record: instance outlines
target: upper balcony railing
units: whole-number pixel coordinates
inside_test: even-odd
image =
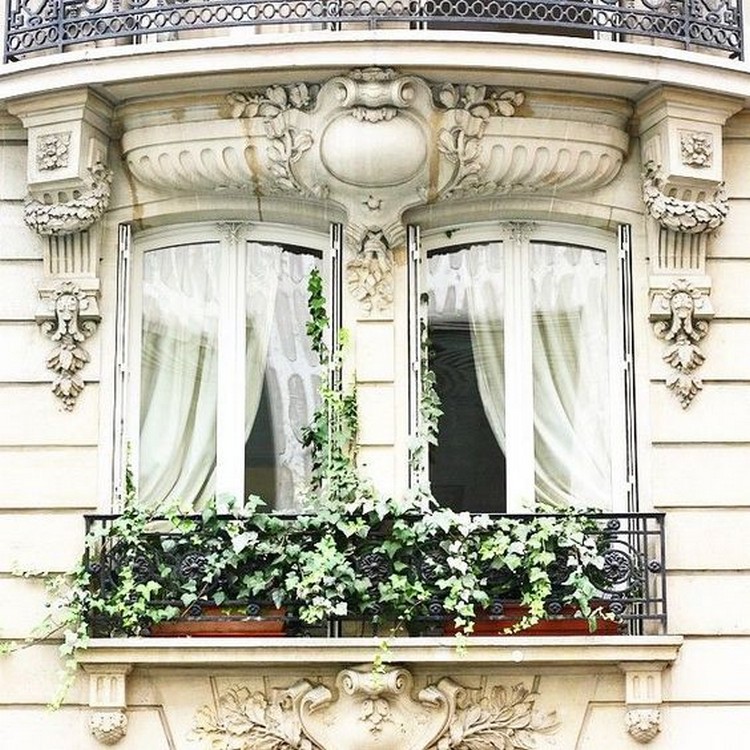
[[[61,52],[82,45],[117,39],[138,40],[174,39],[186,31],[248,27],[254,30],[304,25],[310,28],[335,30],[397,28],[539,33],[627,42],[658,40],[690,50],[722,53],[732,58],[742,58],[742,29],[741,6],[737,0],[282,0],[33,0],[7,0],[7,21],[4,46],[4,61],[15,61],[38,52]]]

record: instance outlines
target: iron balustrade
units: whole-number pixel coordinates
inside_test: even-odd
[[[717,50],[733,58],[742,57],[742,24],[740,0],[270,0],[34,0],[7,0],[7,22],[4,50],[6,63],[37,52],[71,50],[77,45],[118,39],[136,41],[149,37],[176,38],[180,32],[207,29],[304,24],[334,30],[349,28],[394,28],[394,24],[413,29],[452,29],[542,33],[629,41],[644,38],[674,42],[686,49]]]
[[[178,609],[184,622],[205,624],[213,621],[272,622],[287,636],[383,635],[404,613],[391,611],[379,598],[379,585],[397,570],[423,591],[437,593],[436,579],[447,575],[446,539],[439,536],[417,548],[396,550],[383,543],[392,538],[393,521],[385,520],[381,528],[363,537],[297,522],[310,516],[271,513],[261,518],[214,517],[209,544],[205,544],[200,517],[189,517],[194,526],[188,531],[175,530],[169,523],[156,519],[135,543],[109,533],[118,515],[86,515],[89,543],[84,564],[90,573],[92,594],[104,600],[121,584],[126,567],[134,585],[156,583],[152,605]],[[599,622],[603,633],[637,635],[667,632],[664,514],[640,514],[586,513],[586,535],[595,542],[601,564],[586,573],[595,586],[593,603],[605,615]],[[299,603],[286,598],[281,612],[274,606],[271,588],[247,594],[247,577],[276,566],[280,557],[314,547],[322,536],[332,536],[350,568],[362,583],[363,596],[347,599],[347,613],[314,624],[304,623],[299,616]],[[481,633],[505,633],[522,615],[518,600],[518,583],[507,569],[487,564],[482,573],[482,589],[488,597]],[[569,592],[570,550],[560,553],[549,570],[553,593],[545,602],[547,624],[567,621],[577,628],[563,632],[588,633],[588,625],[565,599]],[[412,636],[452,633],[452,614],[445,611],[439,597],[426,594],[402,622]],[[230,523],[233,535],[248,533],[254,539],[268,542],[257,555],[252,548],[240,565],[223,569],[221,577],[207,573],[218,548],[231,546]],[[118,619],[96,611],[88,616],[92,632],[99,637],[123,635]],[[493,524],[507,518],[531,522],[555,517],[552,513],[520,516],[491,516]],[[151,625],[146,621],[136,634],[152,635]],[[216,593],[221,591],[222,614],[216,615]],[[194,591],[194,600],[186,601],[183,592]]]

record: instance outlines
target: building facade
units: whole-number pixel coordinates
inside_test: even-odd
[[[438,502],[460,511],[516,514],[583,506],[604,512],[632,555],[608,558],[643,584],[624,604],[627,624],[615,633],[479,636],[457,651],[450,636],[392,637],[382,670],[371,671],[377,638],[97,638],[76,655],[79,667],[58,709],[46,710],[59,685],[59,636],[36,642],[0,659],[0,743],[78,750],[113,743],[124,749],[382,747],[403,750],[555,747],[566,750],[701,747],[736,743],[750,717],[748,600],[750,505],[741,481],[750,452],[750,360],[741,342],[750,337],[745,205],[750,198],[750,72],[744,62],[742,8],[732,4],[530,2],[341,2],[29,3],[7,0],[0,80],[0,503],[0,638],[9,645],[30,637],[45,614],[44,575],[69,571],[82,553],[86,515],[122,512],[130,475],[144,507],[177,500],[195,510],[215,496],[262,495],[275,510],[296,511],[311,466],[299,439],[313,412],[321,373],[305,335],[307,278],[319,268],[334,325],[348,331],[343,370],[357,392],[360,467],[385,497],[405,497],[425,469]],[[439,446],[417,471],[410,458],[425,387],[420,341],[427,330],[441,411]],[[723,605],[708,613],[700,603],[714,597]],[[624,598],[614,587],[606,606]]]

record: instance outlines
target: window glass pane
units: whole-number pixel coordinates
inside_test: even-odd
[[[430,450],[430,476],[433,493],[439,503],[461,510],[496,512],[505,510],[505,470],[504,337],[503,319],[504,289],[504,263],[501,243],[492,243],[456,249],[430,255],[427,262],[427,287],[429,295],[428,332],[431,344],[431,365],[436,377],[436,387],[444,414],[439,423],[439,445]]]
[[[246,401],[245,495],[254,494],[261,496],[270,506],[280,509],[298,508],[309,471],[309,457],[301,444],[302,428],[309,423],[317,402],[319,367],[317,356],[311,351],[306,331],[308,318],[307,299],[307,281],[313,267],[320,267],[320,260],[312,254],[249,242],[246,281]]]
[[[187,507],[195,507],[213,494],[216,456],[218,294],[218,245],[207,243],[164,248],[145,253],[143,275],[139,489],[141,500],[148,505],[156,505],[166,500],[179,501]]]
[[[609,373],[608,324],[606,297],[606,254],[601,251],[571,246],[534,243],[531,248],[533,369],[534,402],[535,478],[537,501],[542,504],[607,507],[611,505],[610,470]]]

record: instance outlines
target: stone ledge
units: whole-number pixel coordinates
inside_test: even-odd
[[[295,639],[265,638],[158,638],[93,639],[87,649],[76,653],[77,661],[88,671],[102,665],[121,665],[165,667],[238,667],[256,665],[344,664],[371,662],[383,641],[379,638],[315,638]],[[536,637],[472,637],[463,652],[456,652],[457,642],[453,637],[390,638],[385,661],[393,663],[432,664],[565,666],[586,665],[610,665],[626,669],[628,664],[648,663],[658,670],[675,661],[683,641],[682,636],[594,636]]]

